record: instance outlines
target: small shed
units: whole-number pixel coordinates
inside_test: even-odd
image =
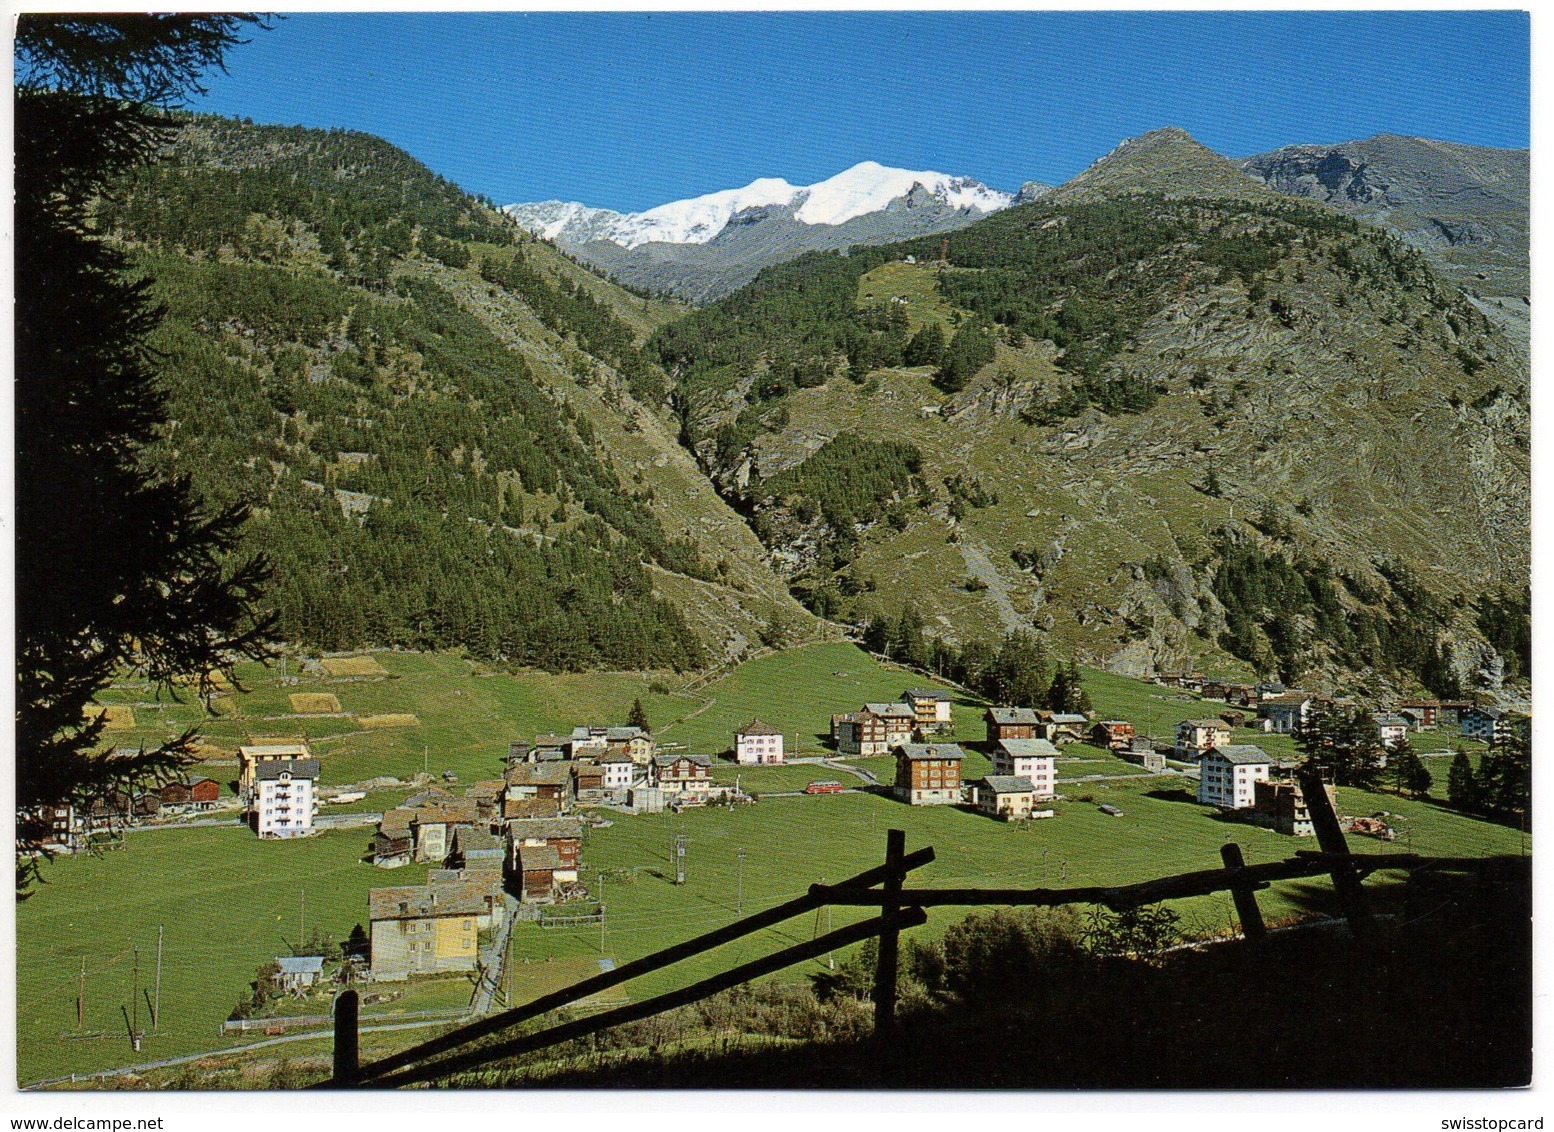
[[[279,969],[278,981],[286,992],[295,995],[301,995],[320,980],[324,958],[320,956],[283,956],[276,959]]]

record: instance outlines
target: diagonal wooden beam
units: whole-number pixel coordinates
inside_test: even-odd
[[[574,1020],[532,1035],[522,1035],[495,1045],[479,1048],[439,1061],[418,1065],[400,1072],[361,1082],[364,1087],[393,1088],[426,1082],[484,1066],[496,1061],[558,1044],[696,1002],[718,992],[806,960],[818,958],[830,950],[847,946],[880,934],[886,927],[885,917],[876,917],[826,934],[762,958],[741,965],[687,987],[586,1018]],[[897,929],[922,925],[928,918],[921,908],[907,908],[890,921]]]
[[[802,896],[620,966],[527,1003],[465,1025],[445,1034],[359,1069],[360,1078],[379,1076],[487,1037],[646,974],[823,906],[810,892]],[[881,864],[840,883],[837,887],[850,892],[880,882],[893,873],[893,867]],[[936,857],[931,846],[907,854],[899,867],[912,870],[932,862]]]

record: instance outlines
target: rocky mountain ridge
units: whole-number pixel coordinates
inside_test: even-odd
[[[1395,233],[1410,245],[1420,248],[1443,274],[1472,295],[1486,313],[1523,342],[1528,334],[1529,168],[1529,151],[1488,148],[1382,133],[1371,138],[1332,145],[1293,145],[1238,161],[1238,167],[1281,194],[1314,200]]]
[[[938,238],[802,259],[765,272],[759,283],[661,330],[654,340],[667,366],[678,367],[684,430],[707,471],[736,505],[752,510],[775,563],[811,607],[847,621],[923,610],[949,640],[1026,626],[1047,630],[1094,661],[1128,672],[1199,662],[1222,669],[1228,650],[1251,670],[1331,687],[1499,689],[1508,664],[1483,630],[1485,600],[1524,588],[1528,577],[1527,357],[1416,251],[1323,205],[1284,198],[1182,133],[1169,129],[1126,143],[1066,186],[949,234],[947,264],[938,263]],[[874,438],[913,445],[921,470],[853,493],[842,507],[818,464],[843,438],[855,450]],[[954,393],[934,381],[935,366],[913,364],[913,343],[933,325],[947,338],[982,319],[994,330],[993,358]],[[890,454],[864,448],[860,459],[885,468]]]

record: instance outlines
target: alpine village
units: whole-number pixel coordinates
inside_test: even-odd
[[[40,16],[17,33],[47,79],[17,92],[18,1086],[48,1089],[286,1089],[317,1085],[1008,1088],[1479,1087],[1525,1084],[1531,1072],[1531,661],[1527,153],[1389,135],[1230,160],[1172,126],[1126,140],[1066,183],[1007,192],[908,174],[890,207],[818,227],[785,202],[736,211],[718,242],[612,238],[637,221],[473,197],[379,137],[169,110],[132,67],[107,80]],[[183,17],[204,65],[244,28],[243,17]],[[803,201],[901,173],[867,162],[793,196]]]

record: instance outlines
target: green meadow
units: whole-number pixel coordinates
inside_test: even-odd
[[[415,865],[385,873],[366,862],[371,830],[332,831],[307,840],[262,842],[234,822],[231,828],[138,831],[127,838],[123,850],[61,858],[44,867],[44,883],[16,908],[18,1078],[22,1082],[217,1049],[255,1040],[255,1035],[222,1037],[219,1028],[264,961],[291,952],[303,934],[321,928],[343,941],[357,923],[367,923],[367,891],[376,886],[422,883],[426,869]],[[136,1055],[129,1047],[136,951],[139,947],[140,1025],[149,1032],[159,925],[163,930],[160,1027]],[[84,1026],[76,1027],[83,958],[86,968]]]
[[[587,832],[581,877],[606,908],[605,925],[548,929],[522,922],[513,930],[511,987],[519,1000],[583,977],[603,958],[622,963],[798,895],[812,882],[839,880],[881,862],[887,828],[905,829],[909,849],[931,844],[937,859],[912,877],[921,887],[1035,887],[1127,883],[1220,864],[1219,846],[1234,839],[1251,862],[1279,859],[1311,844],[1226,820],[1193,800],[1188,780],[1175,775],[1092,779],[1090,775],[1137,775],[1138,768],[1085,744],[1063,748],[1057,817],[1016,828],[952,807],[912,807],[868,793],[764,799],[752,806],[633,816],[611,813],[612,826]],[[296,942],[302,917],[342,939],[365,918],[369,888],[420,882],[420,867],[383,872],[364,862],[371,830],[336,831],[299,842],[262,842],[233,827],[138,832],[114,853],[58,859],[44,867],[45,883],[17,908],[19,1079],[23,1082],[243,1044],[218,1028],[261,964]],[[788,734],[790,752],[818,756],[831,714],[929,682],[841,642],[765,655],[700,688],[675,692],[673,679],[654,674],[510,675],[489,672],[457,656],[374,653],[387,676],[336,678],[253,668],[220,716],[205,717],[204,740],[227,749],[250,738],[309,735],[322,756],[325,785],[453,769],[463,783],[496,774],[509,740],[585,722],[619,723],[640,696],[659,737],[696,752],[725,753],[735,726],[757,716]],[[1520,832],[1454,813],[1433,802],[1340,790],[1342,813],[1390,812],[1403,837],[1387,846],[1352,837],[1356,850],[1449,855],[1515,854],[1529,850]],[[1160,739],[1181,719],[1215,714],[1224,707],[1137,680],[1087,670],[1086,684],[1100,718],[1124,717]],[[626,987],[640,998],[841,925],[863,912],[839,908],[777,927]],[[720,759],[715,774],[760,794],[799,789],[816,778],[860,784],[848,773],[818,764],[746,769]],[[153,986],[157,926],[164,927],[161,1029],[134,1055],[127,1038],[136,945],[143,993]],[[1276,886],[1259,897],[1270,920],[1328,906],[1329,885],[1315,880]],[[957,692],[955,739],[967,743],[966,778],[987,773],[980,704]],[[469,996],[466,980],[412,983],[406,997],[378,1013],[457,1006]],[[1178,903],[1188,930],[1211,935],[1234,924],[1228,895]],[[143,735],[199,720],[197,704],[134,709]],[[295,716],[289,695],[330,692],[340,701],[340,715]],[[671,848],[676,833],[687,838],[687,882],[675,885]],[[1294,753],[1287,738],[1247,731],[1236,735],[1278,754]],[[379,790],[345,810],[394,805],[406,791]],[[83,956],[87,967],[85,1025],[76,1028],[76,1001]],[[373,715],[408,715],[415,721],[381,730],[360,725]],[[940,932],[964,912],[938,908],[922,932]],[[890,781],[892,759],[846,759]],[[126,685],[105,701],[147,703],[144,690]],[[374,1037],[374,1049],[419,1039],[422,1031]],[[1445,732],[1416,743],[1422,752],[1454,745]],[[776,977],[800,981],[824,966],[810,963]],[[1099,812],[1107,801],[1124,810],[1120,819]],[[1429,763],[1443,786],[1445,763]]]

